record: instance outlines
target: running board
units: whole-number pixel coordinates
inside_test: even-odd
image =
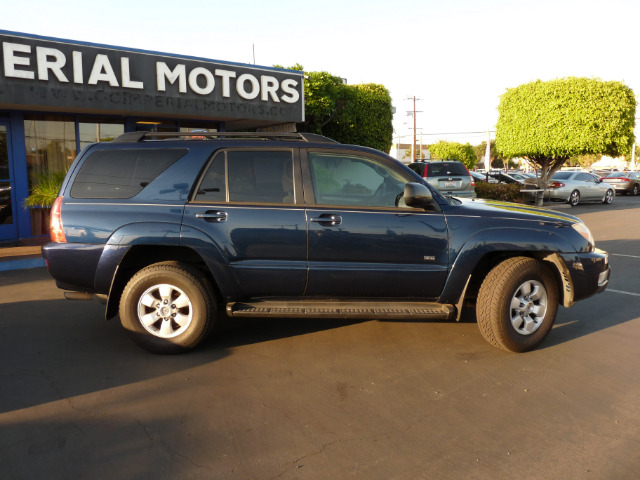
[[[235,302],[227,304],[226,311],[229,317],[267,317],[290,318],[324,318],[365,319],[396,319],[400,320],[439,319],[450,319],[455,318],[455,306],[429,302],[392,302],[370,301],[331,301],[311,300],[289,301],[263,301],[249,302]]]

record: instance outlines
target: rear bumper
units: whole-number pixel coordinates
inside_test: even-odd
[[[105,294],[109,292],[115,272],[123,256],[129,248],[128,246],[119,246],[99,244],[75,243],[50,243],[42,247],[42,256],[47,260],[47,264],[50,275],[55,279],[58,287],[67,290]]]

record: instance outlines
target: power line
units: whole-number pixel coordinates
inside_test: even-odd
[[[484,135],[488,132],[491,133],[495,133],[495,130],[483,130],[485,131],[471,132],[460,132],[438,133],[427,133],[421,132],[421,135],[426,136],[436,136],[459,135]],[[403,135],[395,135],[393,136],[401,138],[404,137],[409,137],[413,134],[405,134]]]

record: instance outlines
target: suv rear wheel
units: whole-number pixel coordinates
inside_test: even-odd
[[[482,284],[478,295],[477,308],[477,318],[480,332],[487,341],[496,347],[515,352],[523,352],[531,350],[541,343],[549,332],[555,320],[559,299],[557,282],[552,272],[540,261],[526,257],[514,257],[504,261],[491,270]]]
[[[122,325],[137,344],[149,351],[161,354],[172,354],[184,352],[195,347],[204,340],[213,327],[216,309],[214,296],[209,285],[195,269],[187,265],[175,262],[164,262],[145,267],[134,275],[125,287],[120,302],[119,312]]]

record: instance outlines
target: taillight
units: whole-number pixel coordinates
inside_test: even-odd
[[[630,179],[625,177],[623,177],[619,179],[621,180],[619,181],[626,182],[630,182]]]
[[[66,238],[64,234],[63,227],[61,219],[61,213],[62,197],[57,197],[52,206],[50,216],[50,234],[52,242],[61,243],[66,243]]]
[[[468,169],[465,164],[465,166],[464,166],[468,176],[470,176],[469,177],[471,184],[472,187],[475,187],[475,181],[473,177],[471,175]]]
[[[429,164],[426,164],[423,172],[423,178],[427,178],[428,176],[428,174]]]
[[[551,183],[549,186],[549,188],[560,188],[565,186],[565,184],[560,182],[556,182],[558,181]]]

